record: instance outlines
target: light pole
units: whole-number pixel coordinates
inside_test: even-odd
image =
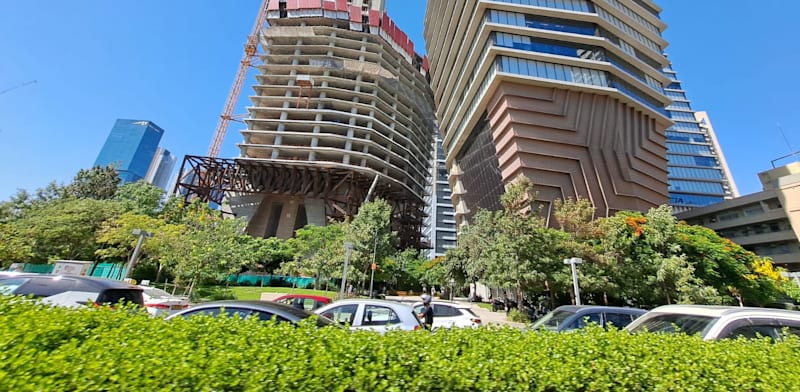
[[[453,301],[453,295],[454,289],[455,279],[451,277],[450,280],[450,301]]]
[[[345,257],[343,270],[341,287],[340,292],[340,299],[345,298],[345,293],[346,281],[348,265],[352,249],[353,249],[353,243],[349,242],[344,242],[345,253]]]
[[[377,267],[375,262],[378,239],[378,230],[377,227],[374,231],[374,244],[372,256],[371,271],[370,283],[369,292],[369,298],[373,298],[373,287],[374,273]]]
[[[131,233],[138,236],[137,243],[126,267],[126,271],[124,279],[128,279],[132,274],[133,268],[137,260],[145,237],[152,237],[152,233],[139,229],[134,229]]]
[[[570,264],[571,268],[573,283],[575,298],[575,305],[581,305],[577,273],[576,265],[581,263],[584,261],[580,258],[574,257],[569,259],[564,259],[564,264]]]

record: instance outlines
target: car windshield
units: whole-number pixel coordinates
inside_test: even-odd
[[[554,331],[556,331],[558,328],[566,319],[575,314],[575,311],[559,310],[554,310],[546,315],[535,323],[533,324],[532,329],[544,329]]]
[[[682,333],[691,335],[698,333],[702,334],[719,318],[708,316],[664,313],[662,314],[653,314],[644,319],[641,324],[632,329],[631,332],[637,332],[642,331],[666,333]]]

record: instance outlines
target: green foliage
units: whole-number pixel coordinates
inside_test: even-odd
[[[635,335],[593,327],[579,333],[560,334],[505,328],[456,329],[427,332],[356,333],[340,328],[318,329],[306,322],[298,327],[232,318],[200,318],[166,321],[137,313],[96,309],[75,310],[48,308],[6,298],[0,299],[0,362],[0,390],[15,391],[153,391],[158,390],[231,391],[649,391],[793,391],[800,382],[800,341],[795,338],[772,344],[769,340],[705,342],[696,337],[648,334]]]
[[[50,260],[62,259],[83,260],[95,260],[94,252],[99,246],[96,241],[96,233],[102,226],[104,222],[117,216],[121,211],[118,204],[109,200],[81,199],[61,199],[29,209],[20,219],[9,222],[10,230],[30,248],[30,258],[26,261],[36,263],[44,263]]]
[[[105,167],[96,166],[89,169],[81,169],[76,175],[71,183],[65,187],[63,192],[65,196],[79,199],[86,198],[101,200],[111,199],[115,196],[118,187],[121,181],[113,165]]]
[[[159,187],[149,184],[144,181],[137,181],[139,182],[125,184],[119,187],[115,194],[114,199],[122,203],[125,210],[133,213],[152,217],[156,217],[160,211],[161,207],[161,202],[165,192]]]

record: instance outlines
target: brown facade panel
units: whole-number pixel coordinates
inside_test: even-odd
[[[664,129],[669,125],[662,119],[656,119],[611,96],[591,93],[509,83],[501,83],[495,91],[487,110],[504,184],[509,183],[521,172],[542,189],[538,197],[546,203],[554,198],[579,196],[593,201],[601,217],[617,210],[645,210],[668,202],[667,169]]]

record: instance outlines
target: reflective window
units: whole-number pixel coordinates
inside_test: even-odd
[[[680,111],[673,111],[668,114],[670,114],[670,118],[676,120],[685,120],[690,122],[695,120],[693,113]]]
[[[685,165],[707,167],[715,167],[719,166],[716,158],[712,157],[694,156],[681,155],[667,154],[668,163],[671,165]]]
[[[685,93],[677,91],[670,91],[668,90],[664,93],[669,97],[674,99],[678,99],[686,101],[688,100],[686,97]]]
[[[575,67],[532,60],[522,59],[505,56],[498,56],[497,60],[501,71],[514,73],[531,76],[599,86],[608,86],[607,80],[605,72],[579,67]],[[525,64],[521,68],[520,64]]]
[[[718,169],[690,168],[688,167],[676,167],[672,166],[668,167],[669,173],[669,177],[678,178],[691,178],[713,180],[722,180],[723,176],[722,171]]]
[[[630,314],[620,313],[615,313],[605,312],[606,322],[606,327],[612,326],[618,329],[622,329],[633,321],[634,316]]]
[[[396,324],[400,323],[399,316],[390,308],[382,306],[372,305],[365,305],[364,317],[361,324],[363,326],[380,326],[390,324]]]
[[[593,13],[594,11],[592,4],[590,2],[583,0],[496,0],[501,2],[534,6],[541,7],[554,8],[580,12]]]
[[[326,317],[342,324],[353,324],[358,307],[358,304],[349,304],[332,308],[322,314]]]
[[[700,206],[704,206],[718,203],[723,201],[723,196],[712,196],[696,195],[676,193],[670,193],[670,204],[673,205]]]
[[[673,153],[682,153],[700,155],[713,155],[713,154],[709,146],[703,145],[692,144],[670,143],[668,141],[667,146],[668,152]]]
[[[693,131],[700,132],[700,128],[698,124],[695,122],[687,122],[675,121],[674,125],[668,129],[673,130]]]
[[[669,180],[669,191],[676,191],[693,192],[715,194],[724,194],[724,189],[721,183],[715,182],[689,181],[685,180]]]
[[[666,133],[667,139],[671,141],[691,142],[700,143],[706,143],[705,135],[698,133],[689,133],[673,131],[668,130]]]

